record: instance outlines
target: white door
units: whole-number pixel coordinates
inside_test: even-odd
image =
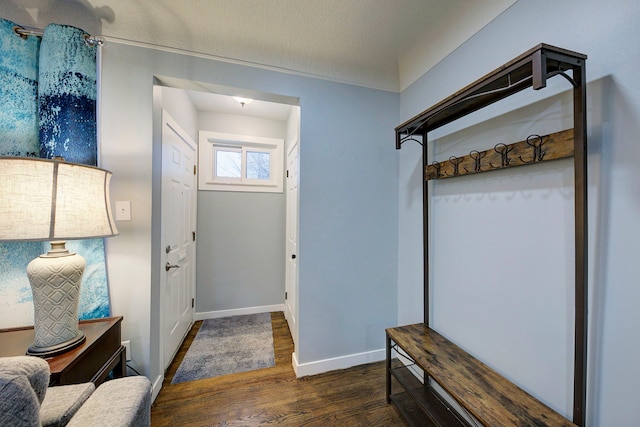
[[[294,345],[298,342],[298,327],[297,323],[298,315],[297,298],[298,292],[298,216],[299,212],[298,193],[299,180],[298,176],[299,164],[299,145],[297,141],[290,147],[287,156],[286,194],[286,258],[285,315],[288,322]]]
[[[161,277],[161,345],[165,369],[168,367],[193,322],[193,298],[195,290],[195,250],[196,186],[195,166],[196,162],[196,144],[163,109],[162,148],[162,212],[161,221],[162,235],[161,240],[163,259]]]

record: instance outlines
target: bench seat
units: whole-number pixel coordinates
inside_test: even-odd
[[[415,324],[387,329],[387,401],[408,403],[404,397],[395,397],[391,393],[391,377],[395,378],[423,411],[436,425],[452,425],[449,421],[439,421],[437,411],[451,412],[456,410],[434,396],[434,391],[429,385],[416,387],[416,379],[407,378],[408,369],[396,360],[391,360],[391,351],[393,347],[409,356],[423,372],[441,387],[468,413],[485,426],[551,426],[574,427],[577,426],[435,331],[423,324]],[[456,419],[463,420],[462,416],[454,414]],[[464,420],[458,425],[465,425]],[[419,419],[419,415],[413,418]]]

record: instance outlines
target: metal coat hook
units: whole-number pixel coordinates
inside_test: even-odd
[[[520,155],[519,158],[523,163],[529,164],[541,161],[544,157],[545,153],[542,149],[542,146],[545,142],[541,136],[536,134],[534,134],[527,137],[526,142],[529,146],[533,148],[533,159],[530,161],[525,161]],[[534,143],[530,141],[535,140]]]
[[[481,159],[485,157],[486,156],[486,152],[482,152],[482,153],[476,150],[472,150],[469,155],[470,158],[474,160],[474,167],[473,171],[476,172],[482,172],[481,163]],[[464,169],[466,172],[470,172],[465,166]]]
[[[453,176],[455,176],[459,175],[459,166],[460,164],[463,160],[463,158],[459,158],[454,156],[452,156],[449,158],[449,162],[454,166]]]
[[[491,167],[495,169],[509,167],[511,159],[509,158],[508,153],[513,150],[513,146],[509,147],[503,143],[499,143],[494,146],[494,151],[501,155],[501,166],[498,167],[493,165],[492,163],[489,163]]]
[[[441,177],[441,168],[442,166],[440,162],[434,161],[433,160],[432,165],[436,170],[435,179],[436,177],[436,179]]]

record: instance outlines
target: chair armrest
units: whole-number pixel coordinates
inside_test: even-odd
[[[140,427],[150,426],[150,417],[152,390],[150,381],[144,375],[134,377],[127,377],[108,381],[100,385],[70,421],[67,427],[83,427],[87,426],[98,427],[127,427],[131,426]]]
[[[16,374],[0,373],[0,425],[4,426],[27,427],[37,426],[40,424],[39,413],[40,405],[36,395],[29,382],[27,376]]]
[[[31,356],[14,356],[10,357],[0,357],[0,373],[15,375],[22,375],[27,378],[38,399],[39,403],[43,402],[49,384],[50,370],[48,363],[42,358]]]
[[[61,427],[66,426],[69,421],[79,409],[88,399],[95,390],[95,385],[90,382],[86,383],[49,387],[40,409],[40,420],[43,427]]]

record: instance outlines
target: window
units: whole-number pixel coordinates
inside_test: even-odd
[[[270,153],[261,151],[246,151],[246,175],[247,179],[251,179],[270,180]]]
[[[228,191],[283,192],[283,155],[284,141],[279,139],[247,136],[200,131],[199,160],[200,169],[199,184],[199,190]]]
[[[241,172],[242,166],[242,154],[241,150],[235,150],[214,146],[215,168],[214,177],[220,179],[228,178],[235,179],[239,179],[243,176]]]
[[[227,180],[239,183],[244,183],[254,180],[260,180],[268,184],[271,179],[271,160],[272,154],[270,150],[259,150],[245,147],[235,148],[217,144],[213,142],[214,169],[213,174],[214,180]]]

